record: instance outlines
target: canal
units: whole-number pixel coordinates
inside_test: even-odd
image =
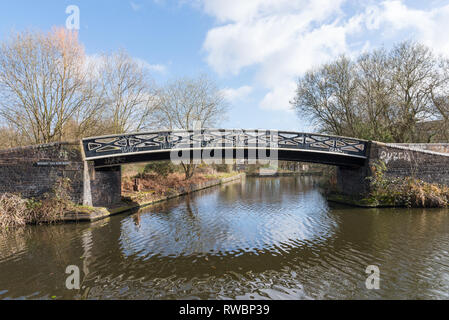
[[[406,209],[363,209],[328,203],[321,194],[314,179],[309,177],[283,177],[279,178],[248,178],[242,183],[234,183],[212,188],[146,208],[139,214],[116,216],[90,224],[85,223],[47,226],[30,226],[23,229],[0,233],[0,299],[348,299],[449,299],[449,217],[447,209],[410,210]],[[65,285],[68,275],[64,272],[69,265],[78,266],[81,271],[81,290],[68,290]],[[368,290],[364,284],[368,275],[364,272],[368,265],[377,265],[380,271],[380,290]]]

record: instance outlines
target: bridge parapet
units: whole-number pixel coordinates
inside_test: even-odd
[[[306,133],[270,130],[255,130],[235,129],[231,130],[221,129],[203,129],[196,131],[186,131],[182,130],[141,133],[135,133],[97,137],[83,139],[83,144],[85,160],[95,160],[99,166],[115,165],[119,163],[133,162],[133,158],[142,159],[144,154],[148,155],[146,159],[153,160],[157,158],[159,154],[175,151],[202,149],[200,150],[215,149],[219,150],[232,149],[261,149],[274,150],[278,152],[303,152],[318,153],[351,158],[366,159],[367,141],[352,138]]]

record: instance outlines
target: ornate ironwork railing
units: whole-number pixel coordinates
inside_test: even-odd
[[[142,133],[135,133],[88,138],[82,140],[86,160],[91,160],[128,155],[132,154],[201,148],[256,148],[303,151],[336,153],[355,157],[366,158],[367,141],[351,138],[308,133],[304,133],[269,130],[254,130],[236,129],[232,130],[218,129],[203,129],[196,131],[166,131]]]

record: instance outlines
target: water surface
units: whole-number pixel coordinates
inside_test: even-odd
[[[48,226],[31,226],[0,235],[0,299],[238,299],[449,299],[449,210],[365,209],[329,204],[322,196],[312,178],[282,177],[278,178],[248,178],[242,183],[236,183],[212,188],[146,208],[140,214],[115,216],[99,222]],[[80,266],[82,282],[80,290],[67,290],[65,269],[69,265]],[[365,285],[366,275],[365,270],[368,265],[377,265],[381,269],[380,290],[368,290]]]

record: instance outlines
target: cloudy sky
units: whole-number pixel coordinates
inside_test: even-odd
[[[80,10],[80,37],[90,55],[124,48],[148,67],[158,82],[163,82],[179,76],[194,76],[204,72],[210,74],[223,89],[232,107],[228,118],[220,126],[230,128],[262,128],[309,131],[313,130],[307,120],[296,115],[291,109],[289,102],[294,96],[295,82],[304,72],[341,54],[355,56],[363,51],[382,46],[389,47],[396,42],[404,40],[417,40],[429,46],[437,53],[449,56],[449,1],[410,1],[390,0],[382,1],[360,0],[191,0],[139,0],[53,1],[16,0],[0,2],[0,39],[4,39],[11,30],[38,29],[48,30],[53,26],[64,26],[67,18],[66,6],[77,5]]]

